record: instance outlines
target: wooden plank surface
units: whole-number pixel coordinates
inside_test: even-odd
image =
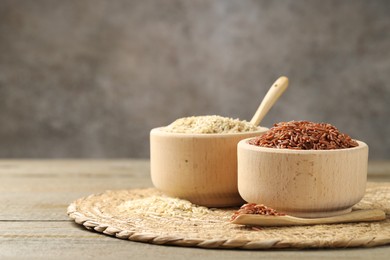
[[[76,199],[94,193],[99,193],[106,190],[113,189],[124,189],[150,187],[152,184],[149,175],[149,165],[147,161],[92,161],[19,161],[6,161],[0,162],[0,192],[1,196],[0,213],[0,220],[69,220],[66,214],[66,209],[67,205]]]
[[[302,259],[325,258],[344,258],[363,259],[367,258],[386,259],[390,252],[390,246],[367,249],[326,250],[280,251],[207,250],[195,248],[184,248],[168,246],[160,246],[115,239],[101,234],[88,231],[69,220],[66,214],[66,208],[70,202],[80,197],[110,189],[126,189],[148,187],[152,186],[149,174],[149,162],[145,160],[111,160],[107,161],[49,160],[38,161],[28,160],[0,160],[0,259],[13,258],[38,259],[48,258],[67,259],[76,257],[89,258],[122,258],[126,257],[134,259],[235,259],[239,258],[248,259],[257,259],[262,257],[278,259],[297,257]],[[369,181],[390,181],[390,162],[369,162]]]

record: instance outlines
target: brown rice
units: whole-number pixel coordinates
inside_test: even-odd
[[[245,214],[256,214],[260,215],[277,216],[283,216],[286,214],[277,212],[276,210],[266,206],[263,204],[249,203],[242,206],[241,206],[239,210],[234,213],[231,218],[231,221],[235,219],[240,215]]]
[[[306,121],[292,121],[288,122],[283,122],[275,124],[270,130],[263,135],[249,141],[250,144],[265,147],[287,149],[310,150],[324,150],[350,148],[358,146],[358,143],[348,135],[340,132],[335,126],[327,123],[317,123]]]

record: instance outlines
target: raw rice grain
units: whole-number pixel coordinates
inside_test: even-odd
[[[235,119],[231,118],[214,115],[208,116],[195,116],[182,118],[178,119],[163,129],[167,132],[178,133],[188,133],[203,134],[226,133],[235,133],[255,131],[259,130],[259,128],[244,120]]]
[[[289,122],[281,122],[276,124],[267,132],[263,135],[250,140],[249,144],[265,147],[273,148],[286,149],[311,150],[325,150],[349,148],[358,146],[358,143],[348,135],[340,132],[335,126],[327,123],[317,123],[306,121],[291,121]]]

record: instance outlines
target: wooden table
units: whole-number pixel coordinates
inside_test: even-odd
[[[262,257],[277,259],[299,258],[303,259],[334,258],[348,258],[353,259],[380,258],[387,259],[390,254],[390,245],[374,248],[370,248],[323,250],[281,250],[255,251],[233,250],[216,250],[154,245],[122,240],[89,231],[71,221],[66,214],[66,209],[69,203],[78,198],[94,193],[99,193],[108,189],[127,189],[148,187],[152,186],[149,174],[149,161],[144,160],[0,160],[0,259],[17,258],[39,259],[46,258],[94,258],[169,259],[258,259]],[[390,162],[370,162],[369,167],[369,181],[390,181]]]

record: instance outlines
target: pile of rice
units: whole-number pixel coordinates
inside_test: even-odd
[[[250,144],[265,147],[287,149],[312,150],[324,150],[350,148],[358,146],[358,143],[348,135],[340,132],[335,126],[327,123],[317,123],[306,121],[292,121],[288,122],[283,122],[276,124],[267,132],[263,135],[249,141]]]
[[[208,116],[195,116],[182,118],[178,119],[163,129],[167,132],[178,133],[193,133],[202,134],[225,133],[235,133],[255,131],[259,130],[259,128],[246,121],[242,121],[238,119],[234,119],[215,115]]]

